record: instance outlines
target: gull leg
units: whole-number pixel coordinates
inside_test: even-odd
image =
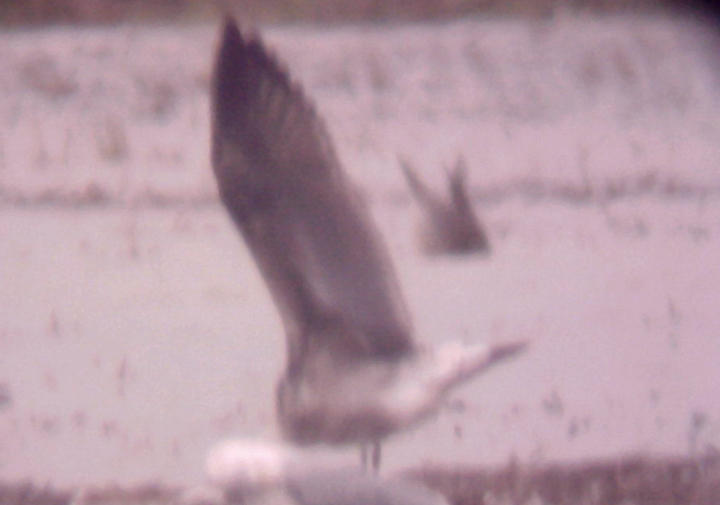
[[[372,452],[371,456],[372,470],[374,474],[378,474],[381,461],[381,444],[379,440],[375,440],[372,444]]]
[[[368,464],[368,449],[366,444],[362,443],[361,445],[360,443],[360,455],[361,467],[363,471],[363,472],[367,472]]]

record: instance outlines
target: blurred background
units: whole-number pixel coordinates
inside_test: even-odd
[[[212,17],[220,6],[232,9],[257,22],[365,22],[451,19],[471,15],[549,16],[561,9],[599,14],[624,12],[653,13],[680,10],[701,15],[713,15],[715,2],[698,0],[694,2],[678,0],[414,0],[399,0],[391,2],[376,0],[360,0],[356,1],[338,0],[313,1],[287,0],[206,1],[194,0],[62,0],[54,2],[43,0],[30,0],[22,2],[3,0],[0,4],[0,18],[5,25],[17,25],[58,23],[113,23],[127,21],[183,21],[206,20]]]
[[[383,457],[386,472],[426,464],[453,466],[573,463],[605,458],[612,463],[634,454],[702,458],[720,448],[720,267],[720,37],[713,3],[639,0],[558,1],[370,0],[201,2],[188,0],[1,0],[0,5],[0,118],[0,482],[29,481],[64,486],[87,483],[201,482],[204,452],[216,441],[233,436],[275,436],[274,383],[284,363],[284,340],[279,318],[252,260],[219,203],[209,161],[208,88],[222,4],[259,31],[323,115],[344,166],[362,191],[389,246],[421,340],[481,341],[531,338],[532,352],[460,390],[436,418],[387,442]],[[416,210],[396,161],[399,155],[411,161],[431,187],[444,190],[445,168],[461,156],[467,161],[469,195],[488,233],[492,255],[426,257],[417,246]]]

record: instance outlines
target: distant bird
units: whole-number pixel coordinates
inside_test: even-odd
[[[257,502],[266,503],[264,498],[278,492],[283,494],[297,505],[448,505],[444,497],[419,483],[405,478],[384,478],[364,472],[357,468],[319,463],[285,447],[251,440],[231,440],[223,443],[211,450],[206,461],[206,474],[211,484],[222,490],[226,501],[232,504]]]
[[[377,468],[380,461],[380,439],[408,427],[434,413],[449,389],[523,348],[526,342],[513,342],[493,346],[452,344],[436,348],[420,347],[412,337],[410,319],[386,247],[370,219],[368,209],[343,172],[324,124],[298,85],[294,84],[257,36],[244,36],[230,17],[225,22],[217,54],[212,85],[212,160],[220,197],[245,240],[267,284],[284,323],[287,342],[286,370],[276,386],[276,408],[279,425],[285,438],[297,444],[373,444],[372,465]]]
[[[453,169],[446,171],[448,183],[448,197],[441,197],[430,190],[419,177],[408,161],[400,158],[399,162],[413,196],[424,216],[420,231],[420,240],[423,251],[431,255],[444,254],[477,253],[490,254],[490,244],[486,233],[472,206],[466,187],[466,175],[467,169],[463,158],[459,156]]]

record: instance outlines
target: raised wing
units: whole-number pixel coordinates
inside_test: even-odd
[[[342,171],[323,123],[300,89],[267,51],[258,38],[243,36],[231,18],[225,24],[217,56],[212,87],[212,160],[221,198],[248,245],[267,283],[285,324],[291,363],[316,342],[307,342],[319,334],[318,327],[333,322],[349,330],[338,332],[338,339],[346,339],[348,352],[363,352],[373,356],[396,356],[410,351],[413,346],[408,314],[385,246],[369,218],[369,213]]]
[[[429,207],[433,208],[443,205],[439,200],[419,177],[416,173],[415,169],[411,166],[410,162],[401,157],[398,157],[398,161],[411,191],[413,195],[423,207],[429,206]]]

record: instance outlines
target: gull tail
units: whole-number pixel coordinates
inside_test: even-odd
[[[518,340],[489,345],[483,344],[468,346],[457,343],[448,344],[438,350],[438,373],[441,377],[439,384],[440,388],[445,391],[479,374],[494,365],[512,357],[516,356],[525,351],[529,344],[528,340]]]

